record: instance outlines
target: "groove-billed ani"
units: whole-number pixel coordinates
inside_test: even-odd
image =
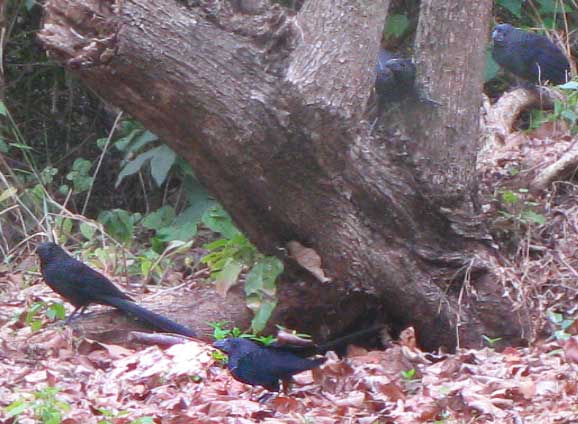
[[[410,94],[414,92],[414,88],[416,73],[416,69],[414,64],[411,59],[396,58],[392,53],[385,49],[381,48],[377,60],[375,68],[376,76],[374,87],[375,93],[368,106],[369,116],[374,119],[372,129],[380,118],[388,104],[401,101]]]
[[[545,36],[531,33],[515,28],[509,24],[499,24],[494,29],[492,34],[493,44],[492,56],[499,65],[516,76],[533,83],[544,83],[548,81],[555,84],[565,83],[569,77],[570,67],[568,60],[561,50]]]
[[[112,306],[128,314],[135,316],[147,324],[159,330],[179,334],[190,337],[196,337],[195,332],[167,318],[146,309],[134,303],[132,298],[121,291],[105,276],[67,254],[61,247],[54,243],[41,243],[37,248],[36,252],[40,259],[40,264],[42,275],[47,285],[76,308],[66,321],[68,323],[78,311],[82,312],[91,304],[100,304]]]
[[[237,380],[246,384],[262,386],[270,391],[279,391],[279,380],[288,381],[295,374],[318,367],[324,362],[326,358],[310,359],[304,358],[282,348],[271,347],[243,338],[231,338],[215,342],[213,346],[229,355],[227,366],[232,376]]]
[[[416,71],[415,66],[411,59],[396,58],[387,50],[381,49],[379,53],[375,69],[376,73],[375,89],[377,94],[378,102],[382,107],[387,102],[400,100],[412,90],[415,82]]]
[[[231,338],[215,342],[213,346],[229,355],[228,368],[234,378],[246,384],[262,386],[271,391],[279,391],[279,380],[289,381],[291,376],[300,372],[318,367],[324,362],[325,358],[310,359],[306,357],[324,353],[330,350],[340,350],[351,342],[366,339],[372,334],[377,334],[383,329],[383,325],[379,325],[347,335],[319,345],[300,345],[282,344],[278,342],[266,345],[243,338]]]

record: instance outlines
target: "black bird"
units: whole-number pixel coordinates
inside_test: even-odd
[[[554,84],[561,84],[566,82],[569,77],[570,67],[568,60],[561,50],[545,36],[526,32],[509,24],[498,24],[492,32],[493,45],[492,56],[499,65],[516,76],[533,83],[543,84],[548,81]]]
[[[240,382],[254,386],[261,386],[270,391],[280,391],[279,380],[288,381],[295,374],[318,367],[324,362],[326,358],[308,359],[281,348],[271,347],[243,338],[230,338],[215,342],[212,346],[228,354],[227,366],[232,376]]]
[[[382,104],[393,101],[398,101],[412,91],[415,82],[416,69],[414,64],[411,59],[396,58],[387,50],[381,49],[379,53],[375,69],[376,73],[375,90],[378,98],[378,102]]]
[[[133,315],[147,324],[159,330],[178,334],[190,337],[197,337],[195,332],[167,318],[146,309],[134,303],[133,299],[121,291],[105,276],[67,254],[61,247],[54,243],[49,242],[40,244],[35,251],[40,259],[40,265],[43,278],[49,287],[73,305],[75,309],[66,321],[68,323],[79,310],[81,315],[90,304],[100,304],[112,306],[127,314]]]
[[[385,326],[379,325],[358,331],[319,345],[304,345],[275,343],[266,345],[244,338],[231,338],[214,342],[214,347],[229,355],[228,368],[234,378],[246,384],[262,386],[271,391],[279,391],[279,380],[289,381],[293,375],[303,371],[315,368],[324,363],[326,358],[308,359],[308,357],[318,354],[323,354],[331,349],[339,351],[349,343],[367,338],[371,334],[379,333]]]
[[[411,59],[396,58],[392,53],[385,49],[381,48],[377,60],[375,68],[376,76],[374,87],[374,96],[370,99],[370,103],[368,107],[369,115],[374,117],[374,121],[371,128],[372,130],[383,113],[387,105],[391,103],[398,102],[405,98],[410,94],[414,92],[414,88],[416,73],[415,65]]]

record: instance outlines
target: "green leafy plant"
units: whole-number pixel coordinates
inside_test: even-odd
[[[81,193],[86,191],[90,189],[93,179],[93,177],[89,174],[93,164],[91,161],[81,158],[77,158],[74,162],[71,171],[66,175],[66,179],[72,182],[73,186],[74,193]],[[61,193],[66,194],[69,188],[65,186],[67,191],[63,191],[61,185]]]
[[[38,422],[45,424],[61,424],[64,414],[70,410],[70,406],[66,402],[59,400],[57,396],[59,389],[55,387],[47,387],[32,394],[32,400],[20,399],[16,400],[6,407],[4,411],[7,418],[17,417],[30,409],[34,417]]]
[[[546,223],[546,219],[543,215],[536,212],[532,209],[541,205],[528,199],[528,189],[524,189],[520,188],[515,192],[511,190],[504,190],[500,191],[500,195],[502,202],[506,209],[499,212],[504,218],[513,222],[518,227],[522,225],[527,226],[531,224],[539,225],[543,225]]]
[[[159,188],[166,180],[170,170],[176,162],[177,157],[173,150],[163,144],[159,144],[159,139],[156,135],[145,129],[136,121],[129,120],[124,123],[123,133],[125,135],[116,140],[114,144],[117,149],[125,154],[125,159],[121,170],[117,178],[116,187],[118,187],[125,177],[138,173],[146,165],[148,165],[151,176]]]
[[[548,310],[546,315],[549,321],[553,324],[556,329],[553,335],[556,340],[563,341],[567,340],[572,336],[566,330],[574,324],[574,320],[566,319],[564,318],[563,314],[556,312],[552,310]]]
[[[412,368],[412,369],[401,371],[401,374],[404,380],[411,381],[416,380],[416,376],[417,372],[415,368]]]
[[[490,336],[482,335],[482,337],[487,346],[493,349],[498,342],[502,340],[502,338],[501,337],[493,338],[488,337]]]
[[[44,302],[36,302],[27,311],[25,319],[25,323],[30,326],[32,331],[39,331],[43,326],[46,318],[51,321],[64,319],[66,315],[65,309],[62,303],[52,303],[48,304]]]
[[[231,337],[240,337],[244,334],[239,328],[235,327],[231,329],[225,328],[229,323],[225,321],[221,321],[219,322],[213,322],[208,324],[213,328],[213,338],[216,340],[220,340],[225,339]]]
[[[213,338],[216,340],[220,340],[232,337],[235,338],[239,337],[248,338],[255,340],[266,345],[273,343],[276,339],[273,335],[265,336],[261,336],[250,333],[243,332],[242,330],[237,327],[234,327],[230,329],[226,328],[229,323],[225,321],[219,322],[208,323],[213,329]]]
[[[387,17],[386,23],[384,31],[387,36],[395,37],[399,37],[403,35],[409,28],[409,21],[408,17],[404,14],[393,14]]]
[[[201,259],[212,269],[212,278],[216,281],[217,289],[221,294],[225,294],[238,280],[241,273],[244,269],[249,269],[245,283],[245,293],[248,307],[253,311],[252,329],[256,334],[263,330],[277,303],[276,296],[276,280],[283,270],[283,264],[279,259],[262,255],[234,225],[229,215],[220,206],[216,206],[203,215],[203,221],[208,228],[220,234],[223,237],[204,246],[210,252]]]
[[[126,422],[125,417],[130,413],[127,411],[120,411],[116,412],[102,408],[98,408],[98,412],[106,418],[103,420],[99,420],[97,424],[114,424],[117,419],[120,419]],[[128,424],[154,424],[154,418],[149,416],[145,416],[129,421]]]

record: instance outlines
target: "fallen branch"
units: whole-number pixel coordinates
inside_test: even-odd
[[[559,159],[539,172],[530,184],[530,188],[533,190],[544,190],[548,188],[552,182],[566,179],[575,174],[578,169],[578,139],[566,150]]]

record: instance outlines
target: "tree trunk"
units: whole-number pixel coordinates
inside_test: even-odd
[[[397,328],[413,324],[423,347],[480,346],[483,335],[502,338],[505,343],[519,342],[526,328],[510,300],[486,270],[484,258],[494,254],[484,243],[485,232],[475,213],[475,169],[485,36],[492,2],[483,0],[465,10],[458,0],[423,0],[416,43],[419,91],[441,104],[408,101],[385,127],[399,131],[381,131],[382,138],[372,137],[362,114],[374,80],[373,69],[388,0],[308,0],[298,14],[265,4],[252,18],[235,19],[235,10],[223,1],[220,9],[196,8],[188,10],[168,0],[125,0],[114,3],[100,0],[48,0],[41,38],[49,52],[63,62],[103,98],[135,116],[191,163],[200,179],[231,214],[239,227],[264,253],[277,255],[292,240],[314,249],[322,258],[323,269],[331,281],[322,283],[303,270],[289,256],[283,256],[287,271],[280,283],[279,302],[272,321],[317,334],[335,333],[369,320],[385,319]]]

